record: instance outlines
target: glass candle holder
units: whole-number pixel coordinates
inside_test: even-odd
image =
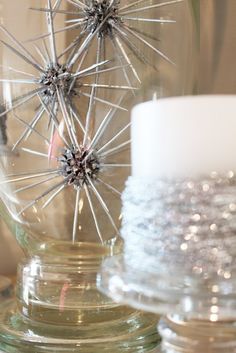
[[[216,353],[231,352],[235,350],[235,327],[234,320],[218,322],[212,322],[197,320],[190,321],[180,315],[173,315],[162,319],[159,325],[159,331],[161,334],[163,339],[162,348],[160,348],[160,352],[171,352],[175,353],[179,352],[183,353],[187,352],[192,353],[197,353],[205,350],[211,353],[218,352]]]
[[[148,102],[134,108],[133,131],[133,174],[127,182],[123,198],[123,211],[124,215],[122,233],[125,243],[124,254],[107,260],[98,280],[102,290],[118,301],[153,312],[166,315],[159,324],[159,331],[163,339],[161,352],[198,352],[204,349],[211,352],[235,351],[235,345],[235,257],[235,219],[236,215],[235,198],[236,189],[234,147],[234,133],[236,129],[234,114],[235,96],[200,96],[165,99],[158,102]],[[144,110],[148,116],[149,125],[142,124]],[[140,150],[139,130],[146,142]],[[154,152],[155,159],[151,158]]]

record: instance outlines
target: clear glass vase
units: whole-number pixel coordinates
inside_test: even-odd
[[[33,352],[84,352],[88,353],[103,352],[150,352],[158,345],[159,338],[156,332],[156,316],[115,304],[97,290],[96,277],[103,259],[122,252],[122,242],[118,232],[121,219],[120,204],[120,195],[130,167],[129,154],[129,111],[133,96],[138,96],[140,85],[133,72],[139,72],[139,77],[144,77],[139,54],[133,63],[127,63],[127,47],[121,56],[115,53],[110,44],[102,44],[105,51],[98,50],[101,36],[107,39],[107,33],[98,33],[98,29],[86,30],[81,38],[76,16],[75,39],[66,27],[76,11],[68,8],[66,1],[48,1],[46,5],[27,0],[15,6],[7,2],[3,4],[3,24],[1,28],[2,47],[1,83],[2,106],[0,131],[4,137],[1,147],[1,214],[10,227],[26,256],[26,260],[21,263],[18,270],[17,293],[16,303],[12,303],[1,312],[0,327],[0,349],[4,352],[24,353]],[[99,29],[112,14],[108,15],[99,24]],[[20,17],[20,21],[15,21],[16,12]]]

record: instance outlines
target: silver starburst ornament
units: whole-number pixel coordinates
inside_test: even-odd
[[[0,118],[13,111],[14,117],[24,125],[25,129],[13,146],[13,150],[19,146],[21,142],[27,140],[33,132],[39,133],[36,127],[46,114],[48,118],[48,126],[51,130],[50,142],[56,129],[60,133],[59,125],[58,110],[62,113],[69,134],[73,137],[76,132],[74,121],[84,133],[86,128],[78,110],[78,99],[84,97],[90,101],[91,108],[96,101],[111,107],[115,106],[119,109],[126,110],[120,106],[116,106],[113,102],[98,96],[97,89],[101,88],[109,90],[133,90],[136,88],[123,85],[101,84],[98,83],[98,75],[120,69],[122,67],[116,66],[112,66],[110,60],[96,61],[96,63],[86,67],[86,60],[87,53],[85,52],[79,60],[75,69],[71,66],[70,57],[61,64],[62,54],[58,54],[54,21],[55,13],[52,12],[57,10],[59,2],[56,2],[53,7],[50,0],[48,0],[48,6],[46,16],[48,30],[48,34],[40,36],[40,44],[34,44],[35,56],[2,25],[0,25],[1,30],[14,45],[9,44],[1,39],[2,44],[28,65],[36,71],[35,75],[29,72],[25,72],[21,70],[9,68],[8,72],[20,73],[23,77],[18,79],[5,78],[1,78],[0,82],[5,83],[30,87],[27,93],[20,95],[13,99],[5,110],[0,113]],[[36,111],[30,122],[27,122],[16,113],[16,109],[28,104],[36,98],[38,98],[38,103]],[[87,90],[92,87],[92,91],[88,94]],[[85,79],[93,78],[88,83]],[[66,138],[62,136],[65,143]]]
[[[82,146],[78,148],[64,149],[61,157],[59,157],[60,165],[60,173],[65,179],[68,185],[72,185],[77,189],[81,187],[85,184],[89,185],[91,181],[96,181],[99,174],[100,168],[100,164],[99,159],[95,152],[91,150],[87,149]]]
[[[119,178],[115,178],[110,175],[119,176],[118,170],[127,170],[130,166],[125,159],[123,163],[120,152],[129,147],[130,141],[128,134],[130,122],[122,123],[127,118],[120,118],[117,125],[114,121],[119,118],[117,112],[123,112],[127,110],[123,105],[126,92],[137,88],[123,84],[112,84],[112,78],[107,82],[100,83],[100,77],[118,72],[128,66],[122,63],[118,65],[109,59],[101,60],[98,52],[95,63],[86,65],[89,53],[85,49],[76,63],[72,60],[75,54],[73,50],[63,62],[64,51],[59,55],[54,19],[59,9],[60,1],[53,3],[49,0],[45,11],[48,33],[37,36],[33,44],[35,51],[34,55],[4,27],[0,27],[2,31],[12,43],[2,41],[3,45],[32,68],[36,73],[26,72],[18,68],[8,70],[23,76],[19,79],[1,78],[2,83],[18,85],[31,88],[28,93],[18,96],[2,111],[1,116],[9,115],[12,127],[17,122],[23,125],[23,131],[17,128],[11,136],[13,142],[13,150],[17,148],[17,155],[13,155],[8,159],[2,159],[2,175],[0,184],[6,201],[10,205],[9,209],[14,219],[31,227],[33,217],[34,224],[41,223],[47,208],[56,209],[58,199],[66,208],[68,213],[64,214],[68,228],[72,228],[70,238],[75,242],[79,240],[80,222],[82,209],[86,208],[86,220],[91,216],[100,240],[104,244],[104,237],[99,218],[101,212],[105,213],[113,230],[113,235],[118,233],[117,214],[115,217],[109,199],[115,195],[120,197],[120,190]],[[108,99],[100,95],[100,89],[112,92],[116,90],[117,94]],[[19,116],[22,110],[27,111],[23,118]],[[100,113],[100,118],[96,120],[96,108]],[[31,105],[31,110],[27,110],[29,101]],[[56,222],[60,222],[60,217],[56,216]],[[35,113],[31,118],[32,106]],[[125,91],[122,96],[119,91]],[[114,125],[110,131],[112,121]],[[64,199],[65,192],[68,197]],[[85,98],[82,103],[81,97]],[[83,104],[83,109],[79,110]]]
[[[125,63],[130,66],[132,73],[137,80],[141,83],[141,74],[136,67],[134,58],[147,65],[153,65],[148,56],[141,48],[141,46],[152,51],[158,56],[170,63],[174,64],[172,60],[163,51],[158,48],[158,38],[154,38],[147,30],[145,24],[166,24],[175,23],[174,19],[166,19],[161,16],[158,19],[155,12],[152,16],[153,10],[183,2],[183,0],[159,1],[150,2],[146,0],[136,0],[129,3],[123,0],[66,0],[73,5],[75,10],[71,12],[66,10],[60,12],[70,15],[76,16],[76,18],[66,21],[70,24],[59,31],[64,31],[74,29],[78,29],[79,32],[73,42],[68,46],[67,50],[74,49],[71,57],[70,64],[73,65],[90,46],[94,40],[97,40],[97,51],[99,56],[99,60],[106,57],[108,45],[106,40],[109,40],[116,56],[122,65]],[[124,67],[123,71],[127,82],[131,86],[128,70]],[[40,11],[47,11],[49,10],[41,8]],[[54,13],[58,12],[55,9]]]

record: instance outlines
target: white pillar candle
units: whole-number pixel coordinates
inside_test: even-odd
[[[236,171],[236,96],[217,95],[215,96],[194,96],[167,98],[140,104],[134,107],[132,114],[132,175],[136,177],[166,177],[170,178],[181,177],[192,177],[207,174],[213,171],[224,173],[230,170]]]

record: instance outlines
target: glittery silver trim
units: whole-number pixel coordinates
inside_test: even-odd
[[[127,264],[134,268],[148,272],[163,271],[171,271],[177,268],[186,274],[196,274],[206,279],[216,275],[225,279],[229,279],[236,268],[236,178],[232,171],[223,176],[213,173],[209,176],[195,180],[147,180],[130,177],[127,182],[126,189],[123,195],[123,217],[122,236],[125,240],[125,257]]]

